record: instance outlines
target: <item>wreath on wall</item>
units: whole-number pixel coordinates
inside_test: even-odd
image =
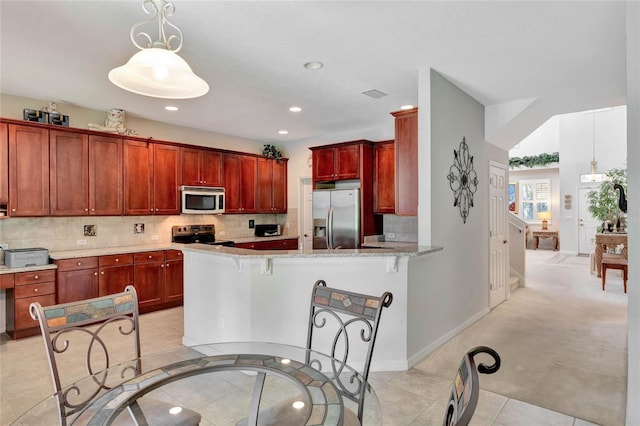
[[[550,153],[543,153],[535,156],[513,157],[509,159],[509,166],[513,168],[522,166],[531,168],[537,166],[544,166],[551,163],[555,163],[559,162],[559,152]]]

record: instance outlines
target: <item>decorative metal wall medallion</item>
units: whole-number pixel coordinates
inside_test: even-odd
[[[464,136],[457,152],[454,148],[454,162],[447,177],[454,195],[454,207],[458,205],[464,224],[469,214],[470,208],[473,207],[473,197],[477,189],[478,183],[477,175],[474,169],[473,156],[469,155],[468,147]]]

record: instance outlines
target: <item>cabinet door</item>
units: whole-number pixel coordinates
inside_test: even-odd
[[[242,206],[242,213],[256,213],[256,197],[257,175],[257,158],[252,156],[241,156],[241,166],[240,183]]]
[[[287,213],[287,161],[281,160],[280,162],[272,161],[272,179],[273,201],[273,211],[277,213]]]
[[[240,191],[240,156],[233,154],[225,154],[223,160],[224,183],[226,200],[225,203],[225,213],[240,213],[242,205]]]
[[[313,181],[330,181],[335,180],[335,148],[327,148],[325,149],[312,150],[312,167]]]
[[[124,211],[125,215],[148,215],[153,214],[152,204],[153,164],[153,157],[150,143],[130,140],[124,140]]]
[[[164,292],[165,272],[164,261],[159,261],[155,262],[134,265],[134,286],[138,296],[139,308],[160,304],[164,301]]]
[[[134,285],[134,270],[133,265],[122,265],[124,266],[119,266],[100,268],[99,273],[99,296],[103,296],[118,293],[123,291],[127,285]]]
[[[43,306],[48,306],[56,304],[56,297],[54,293],[49,295],[16,299],[15,298],[14,307],[14,330],[17,331],[35,327],[35,329],[39,327],[38,321],[34,320],[30,315],[29,308],[31,303],[39,302]],[[10,327],[8,326],[8,332]]]
[[[418,149],[418,120],[417,109],[395,113],[395,139],[396,161],[396,209],[395,213],[398,215],[417,215],[418,193],[418,165],[417,161]]]
[[[4,204],[8,203],[9,194],[8,179],[9,176],[8,171],[8,166],[9,162],[8,157],[8,125],[5,123],[0,123],[0,204]]]
[[[9,130],[9,215],[14,217],[23,216],[47,216],[49,212],[49,145],[48,130],[44,128],[10,124]]]
[[[373,193],[374,209],[374,213],[395,213],[395,154],[394,141],[388,141],[375,144],[374,149]]]
[[[205,150],[201,154],[202,161],[201,162],[201,169],[202,185],[213,187],[220,187],[223,185],[222,176],[222,152],[210,151]]]
[[[88,167],[89,149],[88,136],[84,134],[54,130],[50,130],[49,134],[50,178],[50,216],[83,216],[89,214],[89,172]]]
[[[97,297],[99,293],[98,280],[98,268],[92,268],[90,269],[73,270],[58,273],[57,292],[57,303],[67,303]]]
[[[123,163],[122,138],[117,138],[91,135],[89,139],[89,215],[108,215],[119,216],[123,214]]]
[[[179,181],[179,163],[180,157],[179,148],[175,146],[162,144],[153,144],[153,161],[154,177],[153,192],[154,214],[175,215],[180,214]]]
[[[200,175],[201,151],[196,149],[181,148],[181,184],[189,186],[199,186],[204,184]]]
[[[336,180],[353,179],[360,179],[360,164],[359,145],[351,145],[349,146],[341,146],[336,149]]]
[[[168,302],[181,301],[183,298],[183,259],[177,260],[167,260],[165,263],[165,301]]]
[[[274,161],[266,158],[257,158],[257,188],[256,209],[258,213],[273,213],[273,165]]]

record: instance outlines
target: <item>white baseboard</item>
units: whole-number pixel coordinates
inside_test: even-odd
[[[490,309],[487,307],[470,318],[459,326],[444,335],[430,344],[423,348],[415,354],[409,357],[408,362],[408,368],[412,367],[431,353],[474,323],[490,312]]]

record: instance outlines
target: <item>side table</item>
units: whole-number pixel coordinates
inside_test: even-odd
[[[534,249],[538,249],[539,241],[540,238],[553,238],[553,244],[554,250],[558,251],[559,241],[559,236],[558,231],[544,230],[538,230],[532,232],[533,237],[534,241]]]

